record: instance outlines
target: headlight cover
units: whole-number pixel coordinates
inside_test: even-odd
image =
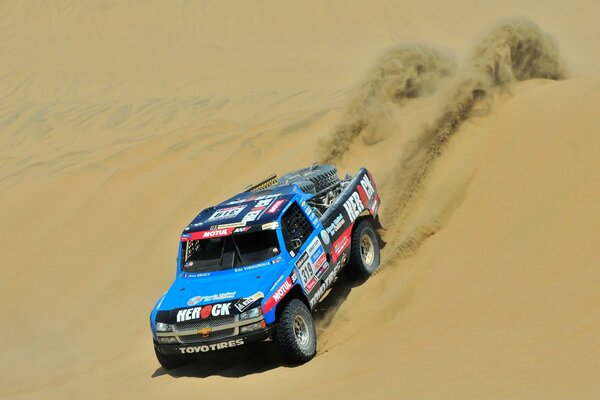
[[[157,332],[171,332],[172,330],[172,328],[170,324],[160,322],[156,322],[155,327]]]
[[[251,309],[240,314],[240,321],[256,318],[260,316],[261,315],[261,311],[260,307],[256,307],[256,308]]]
[[[168,336],[164,337],[159,337],[158,340],[160,344],[173,344],[178,343],[177,339],[173,336]]]

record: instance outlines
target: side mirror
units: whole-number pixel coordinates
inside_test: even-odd
[[[302,243],[300,239],[292,239],[291,242],[291,246],[294,251],[297,251],[302,245]]]

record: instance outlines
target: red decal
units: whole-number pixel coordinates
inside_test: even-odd
[[[315,269],[319,269],[325,262],[326,260],[326,256],[324,252],[316,261],[314,265],[315,265]]]
[[[288,293],[293,286],[293,285],[291,280],[289,276],[283,283],[273,294],[265,303],[264,309],[264,313],[268,312]]]
[[[285,202],[284,198],[279,200],[277,200],[267,211],[267,213],[274,213],[278,211]]]
[[[307,283],[306,288],[306,290],[309,292],[313,289],[316,284],[316,279],[314,277]]]
[[[203,239],[219,237],[227,236],[231,234],[235,228],[231,227],[232,228],[218,229],[205,231],[186,233],[184,238],[182,235],[181,240],[182,242],[199,239]]]
[[[332,261],[334,262],[338,259],[341,254],[350,244],[351,240],[350,236],[351,236],[353,224],[345,230],[342,234],[333,244],[333,248]]]
[[[368,197],[366,193],[364,188],[361,185],[357,185],[357,189],[362,203],[366,209],[368,206]]]
[[[200,315],[202,319],[204,319],[208,318],[211,314],[212,309],[212,305],[208,305],[201,308],[201,310]]]

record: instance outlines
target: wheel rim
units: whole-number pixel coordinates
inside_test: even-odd
[[[303,348],[307,348],[310,340],[310,335],[307,322],[302,315],[299,314],[294,317],[294,334],[297,342],[299,346]]]
[[[360,248],[361,258],[363,262],[366,266],[370,266],[372,264],[375,257],[375,250],[373,242],[370,235],[366,233],[361,237]]]

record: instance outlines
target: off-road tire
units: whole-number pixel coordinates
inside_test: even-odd
[[[157,359],[162,367],[166,370],[172,370],[182,366],[188,363],[189,359],[187,357],[180,355],[165,355],[158,351],[155,346],[155,352]]]
[[[287,174],[278,179],[279,184],[283,185],[309,181],[313,183],[315,188],[315,192],[311,192],[314,194],[323,192],[334,186],[340,182],[337,171],[337,168],[333,165],[317,165],[298,170]]]
[[[359,282],[367,280],[375,271],[378,267],[380,262],[380,251],[377,233],[373,224],[370,219],[362,219],[355,227],[352,236],[350,256],[349,262],[345,269],[346,274],[351,280]]]
[[[315,356],[317,342],[316,331],[311,313],[304,303],[298,299],[292,299],[285,307],[279,319],[273,338],[281,358],[286,362],[292,364],[301,364],[307,362]]]

